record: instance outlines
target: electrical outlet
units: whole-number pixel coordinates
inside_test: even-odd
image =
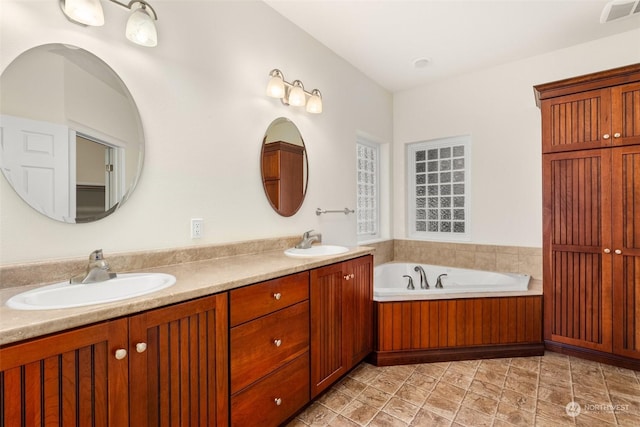
[[[191,238],[194,239],[201,238],[203,234],[204,219],[200,218],[192,218],[191,221]]]

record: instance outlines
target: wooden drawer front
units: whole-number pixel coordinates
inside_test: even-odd
[[[269,426],[278,426],[306,404],[309,400],[309,353],[307,351],[293,361],[231,398],[231,426],[248,426],[252,425]]]
[[[296,303],[309,299],[309,272],[303,272],[230,291],[230,325],[235,326],[245,322],[262,316]]]
[[[308,351],[309,343],[309,302],[305,301],[231,329],[231,393],[238,392],[263,376],[292,360],[304,352]],[[280,344],[275,344],[278,339]]]

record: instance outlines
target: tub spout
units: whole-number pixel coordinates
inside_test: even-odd
[[[414,290],[415,288],[413,282],[413,278],[411,276],[407,275],[403,275],[403,277],[405,277],[409,279],[407,287],[407,289]]]
[[[420,288],[423,289],[429,289],[430,287],[427,278],[426,274],[422,266],[415,266],[413,270],[420,273]]]
[[[441,279],[443,276],[447,276],[447,274],[442,274],[438,276],[437,281],[435,287],[438,288],[443,288],[442,282]]]

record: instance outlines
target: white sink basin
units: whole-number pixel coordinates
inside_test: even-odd
[[[346,247],[334,245],[317,245],[307,249],[290,248],[284,251],[284,254],[291,257],[303,258],[308,257],[316,257],[321,256],[334,255],[344,253],[350,250]]]
[[[172,286],[177,281],[174,276],[161,273],[125,273],[107,281],[88,284],[69,284],[68,281],[45,286],[21,293],[12,297],[7,301],[6,305],[11,308],[23,310],[42,310],[77,307],[117,301],[147,294]]]

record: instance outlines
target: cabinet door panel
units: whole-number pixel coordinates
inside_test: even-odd
[[[627,145],[640,144],[640,83],[635,83],[612,88],[612,125],[613,145]]]
[[[557,154],[545,156],[543,176],[544,182],[544,236],[543,247],[544,257],[545,339],[611,352],[611,256],[602,253],[604,247],[610,246],[611,225],[609,220],[610,210],[610,150],[589,150],[588,151]]]
[[[613,271],[614,295],[615,304],[614,309],[614,349],[616,353],[631,357],[640,358],[640,145],[617,148],[613,150],[612,185],[614,189],[613,196],[613,257],[614,267]]]
[[[116,360],[113,353],[119,348],[126,348],[127,334],[126,320],[117,320],[58,334],[3,348],[0,352],[0,406],[4,409],[0,415],[0,425],[12,426],[27,425],[92,425],[99,426],[128,424],[128,404],[127,395],[128,373],[128,359]]]
[[[344,281],[344,289],[345,313],[347,317],[347,323],[344,331],[346,343],[348,368],[352,367],[361,361],[372,351],[373,333],[373,256],[366,256],[346,263],[345,273],[349,274],[349,280]]]
[[[346,372],[348,363],[345,359],[346,353],[343,338],[343,319],[345,315],[342,294],[343,273],[342,264],[337,264],[312,270],[310,279],[311,287],[311,395],[312,399]]]
[[[592,91],[563,97],[543,100],[541,107],[542,119],[543,153],[599,148],[611,144],[611,138],[603,139],[604,134],[610,134],[610,91],[606,89]]]
[[[150,311],[129,318],[130,338],[130,377],[131,425],[139,426],[154,425],[227,425],[228,421],[228,343],[227,294],[220,294]],[[141,343],[147,344],[139,353],[136,346]]]

